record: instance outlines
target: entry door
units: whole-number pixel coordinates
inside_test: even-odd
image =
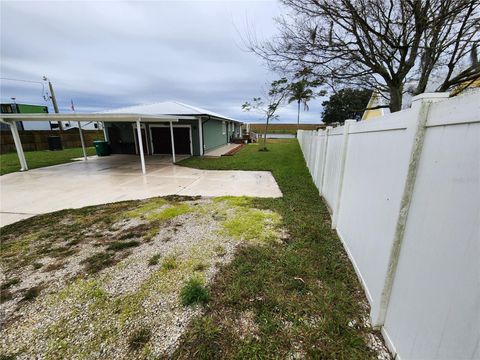
[[[110,126],[106,128],[108,133],[109,144],[113,153],[122,153],[120,132],[118,128],[114,126]]]
[[[158,154],[172,154],[171,143],[171,136],[169,127],[151,127],[152,140],[153,148],[153,153]],[[174,138],[175,146],[175,154],[191,154],[190,141],[190,129],[186,127],[173,127]]]

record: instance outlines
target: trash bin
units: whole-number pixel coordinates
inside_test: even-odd
[[[95,147],[97,156],[107,156],[111,154],[110,147],[107,141],[101,140],[94,140],[93,143]]]
[[[60,136],[48,136],[47,142],[48,140],[48,146],[49,150],[53,151],[56,150],[63,150],[61,138]]]

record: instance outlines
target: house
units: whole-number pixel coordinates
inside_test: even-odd
[[[242,123],[236,120],[208,110],[174,101],[166,101],[151,104],[126,107],[103,112],[100,114],[130,114],[157,115],[178,117],[178,121],[173,124],[173,135],[176,154],[183,154],[199,156],[210,150],[223,146],[229,143],[233,137],[240,137],[240,127]],[[139,154],[136,122],[105,122],[105,136],[110,145],[113,153],[128,154]],[[170,126],[164,122],[143,122],[141,126],[143,152],[148,155],[159,154],[172,154]]]
[[[24,104],[14,103],[1,103],[1,114],[49,114],[48,107],[43,105]],[[19,131],[53,130],[59,130],[59,121],[26,121],[21,121],[17,122],[17,127]],[[101,123],[97,122],[87,122],[82,125],[84,130],[101,130],[102,128]],[[61,122],[63,130],[75,129],[77,128],[76,124],[69,121],[65,122]],[[0,130],[5,131],[9,131],[9,126],[0,122]]]
[[[374,108],[383,105],[387,105],[382,97],[377,90],[374,90],[371,96],[367,105],[367,110],[365,110],[363,114],[361,119],[362,121],[371,119],[383,116],[384,115],[389,112],[389,108]]]
[[[21,172],[29,169],[25,158],[21,140],[18,129],[18,123],[25,121],[49,121],[77,123],[85,161],[87,158],[81,123],[103,123],[105,140],[110,144],[113,153],[128,154],[138,154],[140,159],[142,174],[146,174],[145,155],[165,154],[171,155],[172,163],[176,162],[175,154],[197,155],[202,156],[208,151],[227,145],[235,137],[240,137],[241,122],[211,111],[177,102],[170,101],[153,104],[134,106],[111,110],[100,113],[86,113],[26,114],[18,113],[0,114],[0,122],[9,126],[20,162]]]
[[[48,106],[26,104],[8,103],[1,103],[1,114],[8,114],[19,113],[23,114],[36,113],[48,113]],[[19,121],[17,125],[18,130],[51,130],[51,123],[47,121],[41,122]],[[9,130],[8,125],[0,124],[0,130]]]

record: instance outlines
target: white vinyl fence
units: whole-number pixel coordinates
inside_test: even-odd
[[[480,359],[480,93],[472,93],[448,99],[445,94],[423,94],[414,98],[412,108],[368,121],[356,122],[348,119],[344,126],[317,131],[299,131],[298,140],[314,182],[329,206],[332,216],[332,226],[337,232],[352,262],[370,303],[372,324],[381,329],[389,349],[400,359]]]

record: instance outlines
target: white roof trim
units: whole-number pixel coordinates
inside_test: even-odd
[[[9,114],[4,113],[0,115],[0,120],[3,122],[28,121],[91,121],[114,122],[134,122],[138,120],[142,122],[177,122],[182,119],[190,120],[196,118],[192,116],[182,116],[160,115],[130,114],[118,114],[110,113],[112,114],[103,113],[101,114],[97,113],[93,114],[89,113],[77,114],[19,114],[17,113]]]

